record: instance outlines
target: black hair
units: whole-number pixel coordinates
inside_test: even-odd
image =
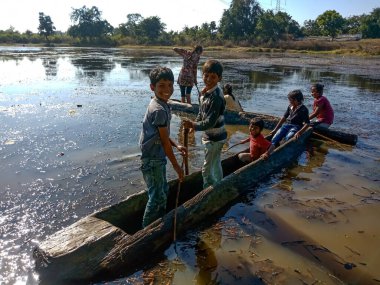
[[[316,89],[319,94],[323,94],[324,85],[320,83],[315,83],[314,85],[313,83],[311,87]]]
[[[153,69],[152,69],[150,73],[149,72],[150,83],[154,85],[159,81],[162,79],[164,79],[175,82],[174,81],[174,77],[173,73],[171,69],[166,67],[164,67],[158,66]]]
[[[201,54],[203,51],[203,47],[199,45],[198,45],[194,47],[194,52],[198,52],[196,53]]]
[[[258,126],[261,132],[263,130],[264,126],[264,121],[262,119],[254,118],[255,119],[251,119],[250,124],[250,126]]]
[[[302,103],[304,99],[303,95],[301,91],[301,90],[297,89],[299,90],[294,90],[290,92],[289,91],[288,98],[291,99],[295,99],[298,103]]]
[[[211,59],[205,62],[202,69],[203,73],[214,73],[221,77],[223,72],[223,68],[222,64],[219,61]]]

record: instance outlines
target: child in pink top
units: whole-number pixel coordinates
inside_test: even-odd
[[[313,111],[309,117],[310,120],[316,117],[316,121],[311,123],[311,125],[314,129],[315,127],[322,128],[329,128],[333,122],[334,116],[334,112],[328,99],[323,96],[323,89],[324,85],[317,83],[312,85],[311,89],[311,93],[314,98],[313,107]]]
[[[241,161],[247,163],[255,160],[259,158],[263,154],[267,151],[271,144],[272,143],[265,139],[261,132],[263,130],[264,124],[263,120],[259,119],[251,119],[249,127],[250,132],[250,136],[246,139],[241,141],[240,144],[244,144],[245,143],[250,142],[250,153],[240,153],[238,156]]]

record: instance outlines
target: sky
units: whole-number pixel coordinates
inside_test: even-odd
[[[0,30],[6,30],[12,26],[18,31],[22,33],[29,29],[33,32],[37,32],[39,22],[38,20],[39,12],[43,12],[45,15],[50,16],[57,31],[66,31],[72,23],[70,20],[70,14],[74,8],[78,9],[84,6],[90,8],[95,5],[102,13],[102,18],[106,20],[115,27],[122,23],[127,22],[127,14],[138,13],[144,18],[154,16],[158,16],[162,23],[166,24],[166,31],[181,31],[185,26],[192,27],[207,22],[215,21],[218,25],[224,10],[229,8],[231,0],[1,0],[0,8]],[[380,8],[380,0],[258,0],[261,7],[265,10],[276,8],[277,1],[280,1],[281,11],[287,13],[302,26],[305,20],[315,20],[317,16],[328,10],[335,10],[345,18],[351,16],[371,13],[374,8]]]

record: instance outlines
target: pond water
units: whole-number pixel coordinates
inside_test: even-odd
[[[297,164],[265,180],[248,195],[226,209],[222,215],[181,237],[177,243],[178,251],[174,254],[171,246],[162,260],[129,276],[99,284],[154,284],[286,284],[302,284],[300,280],[315,284],[316,280],[326,284],[340,284],[354,279],[361,283],[379,284],[380,249],[380,230],[378,224],[380,194],[379,174],[380,148],[380,132],[378,127],[380,111],[380,79],[368,72],[368,76],[347,66],[340,67],[293,65],[289,59],[281,64],[272,61],[274,55],[249,55],[249,61],[229,58],[218,52],[205,52],[200,62],[209,57],[220,58],[225,68],[222,83],[234,83],[234,92],[245,110],[281,116],[287,107],[287,93],[294,89],[301,89],[305,96],[305,105],[311,109],[312,99],[309,89],[312,82],[323,81],[326,94],[335,109],[334,127],[359,135],[358,144],[353,147],[327,142],[316,148],[313,155],[303,154]],[[0,160],[0,284],[39,284],[38,276],[33,269],[32,248],[47,236],[102,207],[116,202],[145,187],[139,169],[138,140],[144,114],[152,93],[149,88],[148,72],[156,65],[169,66],[178,75],[182,61],[172,51],[119,49],[0,47]],[[300,239],[320,245],[340,257],[342,265],[355,264],[354,270],[342,269],[320,257],[312,256]],[[196,133],[191,142],[190,161],[191,170],[199,169],[202,164],[201,134]],[[247,126],[228,126],[229,139],[226,148],[247,136]],[[178,140],[181,118],[173,114],[172,137]],[[176,84],[173,98],[179,99],[179,89]],[[375,58],[372,65],[380,66],[379,59]],[[169,168],[169,179],[174,177],[173,171]],[[197,82],[202,82],[200,69]],[[266,59],[255,62],[255,57]],[[360,62],[361,58],[349,60]],[[237,146],[233,151],[242,150]]]

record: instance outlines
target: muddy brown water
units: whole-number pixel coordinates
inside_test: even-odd
[[[336,116],[334,126],[344,131],[359,134],[358,144],[354,147],[330,142],[315,143],[313,153],[303,153],[293,165],[264,180],[248,194],[230,205],[217,216],[177,239],[176,252],[172,244],[153,264],[149,263],[134,275],[96,284],[370,284],[380,284],[380,228],[377,220],[380,213],[380,168],[379,123],[380,59],[375,57],[321,56],[286,54],[229,54],[221,52],[209,52],[205,51],[201,63],[207,58],[219,58],[224,65],[223,83],[233,83],[235,93],[245,110],[281,116],[286,108],[288,91],[300,88],[305,96],[305,105],[310,108],[312,100],[309,90],[311,82],[322,81],[325,85],[325,94],[334,106]],[[39,284],[38,275],[33,268],[32,249],[38,241],[84,216],[144,188],[139,166],[139,150],[137,144],[143,116],[150,97],[148,71],[157,64],[169,66],[177,77],[182,60],[169,51],[118,49],[101,49],[0,47],[0,158],[0,284]],[[190,136],[190,172],[201,168],[203,154],[199,132]],[[247,136],[247,126],[228,126],[229,139],[225,149]],[[180,129],[181,117],[173,115],[171,133],[173,138],[181,140]],[[241,150],[245,146],[236,146],[224,155]],[[179,89],[177,85],[173,98],[179,98]],[[169,179],[175,175],[169,165]],[[198,81],[202,87],[199,69]]]

